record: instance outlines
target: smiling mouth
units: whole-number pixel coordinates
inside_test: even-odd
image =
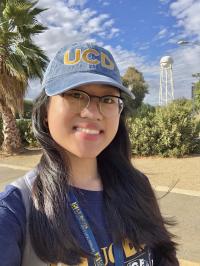
[[[90,129],[88,128],[75,127],[74,129],[79,132],[81,132],[92,135],[98,135],[104,132],[101,130]]]

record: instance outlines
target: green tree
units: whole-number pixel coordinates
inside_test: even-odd
[[[200,80],[200,73],[196,73],[192,74],[192,77],[194,77],[198,79],[199,82]]]
[[[33,105],[33,101],[31,100],[24,99],[24,107],[23,118],[26,119],[31,119]],[[21,115],[18,113],[16,115],[16,119],[19,119]]]
[[[200,111],[200,73],[195,73],[197,74],[193,74],[192,76],[197,78],[199,80],[193,84],[193,88],[192,99],[193,97],[195,111],[198,112]]]
[[[128,67],[127,71],[126,72],[122,78],[123,82],[123,85],[131,89],[131,90],[135,96],[135,99],[133,100],[125,96],[125,100],[126,104],[128,110],[127,110],[130,115],[134,114],[135,111],[142,103],[146,94],[148,93],[148,86],[145,81],[142,73],[137,70],[136,68],[132,67]]]
[[[15,112],[23,113],[23,99],[27,89],[28,78],[38,78],[42,79],[43,71],[45,70],[48,58],[42,50],[33,42],[32,38],[34,35],[42,33],[47,28],[38,22],[36,16],[45,10],[40,8],[36,7],[37,1],[34,2],[26,0],[1,0],[0,7],[0,85],[0,111],[2,115],[4,140],[2,145],[2,149],[4,152],[11,153],[19,150],[22,146],[19,131],[17,128],[15,118]]]
[[[197,82],[195,84],[194,99],[195,104],[195,108],[198,113],[200,110],[200,81]]]

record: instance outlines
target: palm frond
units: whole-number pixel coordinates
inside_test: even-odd
[[[45,54],[38,46],[34,44],[29,41],[24,41],[23,43],[19,43],[18,48],[16,51],[17,52],[21,52],[26,59],[26,60],[23,61],[26,62],[26,66],[27,72],[29,78],[34,78],[39,77],[41,80],[43,76],[42,74],[46,67],[49,60],[47,56]]]
[[[44,11],[48,10],[48,8],[43,8],[35,7],[38,3],[40,1],[34,1],[36,2],[32,2],[32,7],[30,11],[29,12],[30,15],[34,17],[36,17],[36,16]]]
[[[34,3],[27,1],[15,1],[11,0],[13,1],[8,1],[8,2],[4,11],[3,12],[4,17],[6,20],[10,20],[10,26],[12,26],[12,29],[16,28],[20,29],[20,27],[31,25],[33,25],[38,22],[37,21],[34,15],[31,14],[32,10],[33,12],[32,8],[34,5]]]
[[[49,59],[48,58],[42,49],[31,41],[30,40],[26,40],[26,41],[19,43],[18,46],[22,48],[20,49],[24,49],[24,52],[29,53],[30,57],[40,58],[44,60],[45,62],[46,60],[46,65],[49,61]]]
[[[21,80],[23,81],[27,79],[26,74],[25,67],[24,69],[23,61],[21,56],[16,54],[10,54],[8,58],[6,59],[5,64],[6,69],[8,74],[11,76],[16,77],[16,79]]]
[[[42,33],[44,30],[47,30],[47,27],[42,25],[43,24],[38,24],[40,23],[33,25],[31,26],[33,27],[29,27],[29,31],[31,35]]]
[[[1,31],[0,34],[0,45],[5,47],[9,47],[14,44],[18,42],[17,41],[19,38],[18,34],[16,32],[12,32],[6,31],[8,32],[4,31]]]
[[[22,110],[22,102],[25,92],[27,89],[27,83],[29,78],[38,78],[42,79],[43,74],[48,62],[48,58],[42,49],[35,44],[32,40],[32,36],[39,34],[48,29],[37,20],[36,16],[45,10],[36,6],[39,1],[23,0],[0,0],[0,59],[1,63],[0,68],[1,73],[0,78],[0,98],[4,97],[4,101],[11,107],[18,111]]]
[[[23,39],[30,39],[33,35],[41,33],[48,28],[40,24],[30,24],[32,25],[28,24],[30,25],[23,25],[18,27],[18,29],[17,29],[21,36],[23,36]]]

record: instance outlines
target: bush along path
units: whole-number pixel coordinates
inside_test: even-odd
[[[189,154],[196,153],[200,153],[200,142],[199,138],[200,130],[200,119],[197,119],[192,112],[192,108],[189,100],[177,100],[164,107],[148,108],[141,107],[134,117],[128,119],[129,131],[132,147],[132,154],[139,156],[147,156],[158,155],[164,157],[180,157]]]

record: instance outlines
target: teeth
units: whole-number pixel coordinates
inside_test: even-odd
[[[80,127],[76,128],[76,130],[80,132],[84,132],[88,134],[99,134],[100,132],[100,131],[92,129],[82,128],[78,128]]]

